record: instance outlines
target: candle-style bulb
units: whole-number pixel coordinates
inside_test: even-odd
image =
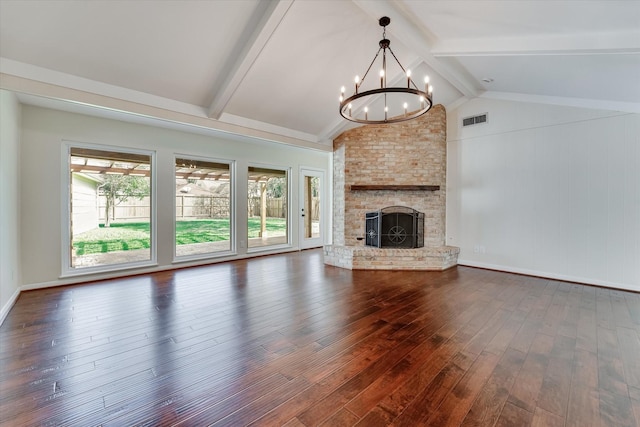
[[[431,95],[433,90],[433,86],[429,85],[428,89],[428,93]]]
[[[384,88],[384,69],[380,70],[380,87],[383,88]]]
[[[343,85],[341,88],[341,94],[344,94],[345,92],[345,88]]]
[[[358,84],[360,80],[359,76],[357,74],[354,79],[355,83]]]
[[[411,71],[409,68],[406,72],[407,80],[407,88],[410,88],[411,86]]]
[[[339,98],[339,102],[342,102],[344,99],[345,98],[341,95]]]
[[[365,120],[368,120],[368,107],[365,106],[364,108],[365,116]]]
[[[425,76],[424,78],[424,82],[425,84],[429,83],[430,79],[429,80],[429,76]]]

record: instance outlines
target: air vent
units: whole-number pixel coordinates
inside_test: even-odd
[[[486,123],[487,121],[488,115],[489,114],[485,113],[480,115],[464,118],[463,117],[462,123],[463,127],[470,126],[475,124]]]

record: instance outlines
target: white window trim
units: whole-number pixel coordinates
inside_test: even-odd
[[[234,160],[178,153],[174,153],[173,160],[173,180],[174,184],[173,188],[173,228],[172,232],[173,250],[173,264],[201,260],[212,259],[232,256],[237,255],[236,242],[236,203],[237,195],[235,181],[236,183],[236,161]],[[229,181],[230,189],[230,250],[182,256],[177,256],[176,253],[177,246],[176,241],[176,205],[175,201],[177,196],[175,182],[175,166],[177,158],[182,158],[205,161],[228,164],[230,177]]]
[[[89,275],[99,273],[120,271],[144,267],[157,266],[157,206],[156,152],[151,150],[141,150],[124,147],[63,140],[61,162],[61,205],[62,211],[61,218],[62,222],[61,227],[61,278]],[[70,251],[71,241],[71,218],[70,205],[71,201],[70,176],[70,152],[72,147],[98,150],[115,151],[130,154],[146,155],[150,157],[151,175],[150,173],[151,189],[150,220],[150,259],[145,261],[104,265],[92,267],[72,268]]]
[[[292,167],[288,166],[254,163],[248,163],[247,168],[254,167],[258,168],[271,169],[285,172],[287,177],[287,243],[283,244],[272,245],[249,248],[248,241],[249,241],[248,232],[244,239],[246,239],[247,245],[247,254],[251,254],[272,251],[282,249],[287,249],[292,248],[292,199]],[[244,219],[245,223],[248,223],[247,211],[244,214]],[[244,184],[248,186],[248,181]]]

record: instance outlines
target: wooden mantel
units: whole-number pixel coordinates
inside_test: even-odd
[[[351,191],[373,191],[377,190],[398,191],[436,191],[440,190],[440,185],[351,185],[350,188]]]

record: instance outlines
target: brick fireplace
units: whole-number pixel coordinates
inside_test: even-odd
[[[351,269],[383,269],[442,270],[456,265],[459,248],[445,245],[446,169],[446,113],[443,105],[435,105],[426,115],[410,121],[387,125],[368,125],[346,131],[334,140],[333,225],[333,244],[324,247],[325,264]],[[424,248],[381,248],[365,246],[365,217],[367,212],[378,210],[388,206],[403,206],[424,213]]]

